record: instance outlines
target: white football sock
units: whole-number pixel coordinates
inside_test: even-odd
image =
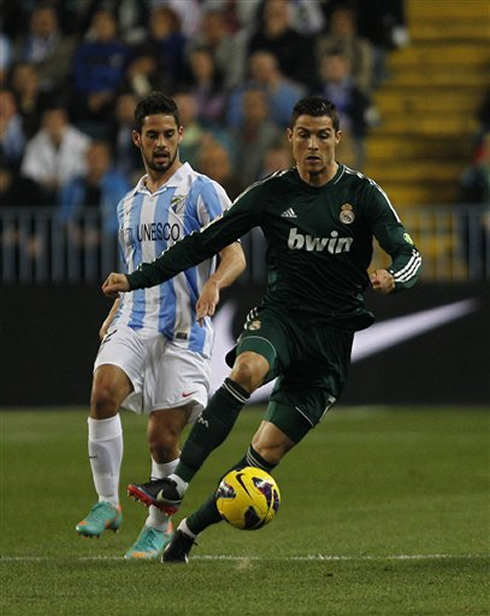
[[[149,514],[145,524],[148,526],[164,532],[167,530],[170,519],[168,515],[156,507],[151,505],[149,508]],[[168,463],[158,464],[152,457],[151,462],[151,479],[161,479],[169,476],[175,469],[180,458],[178,458]]]
[[[123,441],[122,426],[119,414],[111,418],[99,420],[88,417],[88,450],[94,485],[100,501],[107,501],[117,506],[119,505],[119,488],[120,470],[123,452]]]
[[[169,475],[169,479],[172,479],[176,484],[177,490],[179,494],[180,497],[183,497],[186,491],[188,486],[188,482],[186,482],[179,476],[173,473]]]

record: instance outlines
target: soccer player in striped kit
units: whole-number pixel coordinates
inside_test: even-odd
[[[129,484],[128,493],[147,504],[175,511],[180,505],[188,485],[212,451],[227,437],[250,394],[264,383],[277,378],[265,415],[245,455],[234,467],[255,466],[269,472],[317,425],[340,396],[346,384],[354,333],[372,325],[375,316],[364,306],[363,293],[369,284],[376,292],[384,295],[410,288],[419,277],[422,258],[385,193],[373,180],[335,160],[336,148],[341,138],[337,108],[326,98],[313,96],[302,99],[295,105],[287,133],[296,165],[255,183],[240,195],[223,217],[199,233],[188,237],[151,263],[144,263],[130,275],[111,273],[102,287],[106,295],[150,287],[170,279],[183,269],[208,257],[225,245],[257,226],[261,228],[267,240],[268,285],[260,305],[250,313],[235,349],[227,356],[231,369],[230,375],[213,395],[191,430],[181,454],[180,462],[172,476],[143,484]],[[163,554],[163,562],[185,562],[198,534],[221,520],[213,493],[200,508],[182,521]],[[391,258],[391,265],[368,273],[372,256],[374,238]]]
[[[186,424],[194,420],[206,405],[210,380],[210,359],[214,333],[210,319],[219,301],[221,289],[233,283],[245,268],[245,258],[239,242],[233,242],[219,251],[219,264],[214,256],[186,270],[171,280],[150,289],[118,296],[101,329],[101,343],[95,362],[88,425],[88,445],[91,468],[98,501],[76,528],[79,535],[99,537],[107,528],[115,531],[121,526],[122,516],[119,501],[119,480],[123,449],[122,427],[119,412],[121,407],[149,415],[147,433],[151,456],[151,477],[159,480],[175,471],[179,456],[179,438]],[[135,112],[135,128],[132,134],[134,145],[140,149],[146,173],[117,206],[120,251],[124,272],[132,271],[145,261],[150,261],[191,233],[199,230],[222,215],[231,204],[228,196],[219,184],[180,161],[179,146],[183,133],[178,108],[172,99],[160,93],[154,93],[138,103]],[[125,558],[153,559],[159,555],[172,536],[172,525],[168,515],[156,507],[150,507],[148,518],[136,542],[125,554]]]

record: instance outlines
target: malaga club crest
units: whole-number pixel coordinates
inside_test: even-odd
[[[172,197],[171,202],[171,207],[175,214],[181,211],[186,203],[186,201],[187,195],[178,195],[180,196],[176,196]]]

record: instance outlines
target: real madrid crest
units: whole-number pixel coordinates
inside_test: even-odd
[[[257,330],[261,328],[261,321],[259,320],[254,320],[248,325],[248,329],[251,330]]]
[[[353,223],[355,216],[352,204],[346,203],[341,206],[339,218],[342,223],[347,225]]]

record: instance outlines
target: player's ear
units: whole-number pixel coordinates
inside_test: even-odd
[[[293,141],[292,140],[293,132],[289,126],[286,130],[286,135],[289,142]]]
[[[132,132],[132,140],[135,146],[139,148],[141,147],[141,134],[137,131],[133,129]]]
[[[335,144],[338,145],[340,143],[342,135],[342,131],[341,130],[337,130],[335,134]]]
[[[180,126],[178,129],[178,143],[180,144],[183,138],[184,133],[184,129],[183,126]]]

